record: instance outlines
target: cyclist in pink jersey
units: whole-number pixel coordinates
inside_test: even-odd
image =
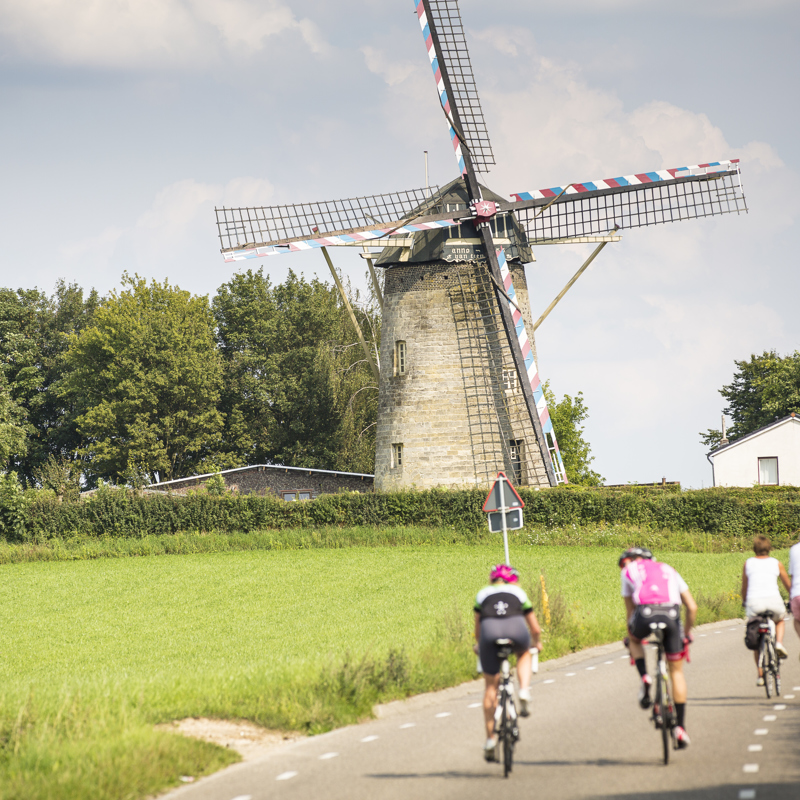
[[[684,580],[672,567],[654,560],[651,551],[645,548],[629,548],[620,557],[618,563],[622,571],[622,594],[625,605],[630,644],[630,652],[641,678],[641,684],[638,698],[640,706],[646,709],[651,705],[650,692],[652,681],[647,671],[642,640],[651,634],[651,623],[666,623],[664,642],[676,708],[677,726],[672,730],[678,748],[685,748],[691,743],[685,728],[687,689],[683,666],[697,612],[697,606]],[[686,607],[685,632],[681,625],[681,604]]]

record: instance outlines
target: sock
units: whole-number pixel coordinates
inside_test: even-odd
[[[677,725],[685,729],[685,713],[686,703],[675,703],[676,712],[677,718]]]
[[[635,665],[641,677],[644,677],[647,673],[645,658],[635,659]]]

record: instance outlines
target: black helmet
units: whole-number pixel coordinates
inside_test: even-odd
[[[648,548],[640,547],[632,547],[622,553],[618,560],[618,566],[622,567],[623,561],[627,559],[631,560],[635,560],[639,558],[648,559],[653,559],[653,554]]]

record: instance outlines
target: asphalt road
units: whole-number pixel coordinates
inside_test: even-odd
[[[486,800],[499,792],[523,792],[517,796],[564,800],[581,798],[715,800],[798,800],[800,793],[800,642],[788,624],[786,642],[791,657],[782,663],[783,697],[767,701],[764,690],[755,686],[756,673],[751,653],[744,648],[742,622],[725,622],[699,628],[686,674],[690,693],[686,724],[693,743],[686,751],[672,751],[669,766],[662,764],[660,735],[637,704],[637,675],[621,645],[610,645],[543,664],[532,686],[532,716],[521,722],[521,739],[516,749],[514,771],[506,781],[500,764],[487,764],[482,757],[481,684],[476,683],[382,707],[381,718],[286,745],[258,761],[237,765],[166,795],[169,800],[345,799],[428,797]],[[648,663],[655,657],[649,648]]]

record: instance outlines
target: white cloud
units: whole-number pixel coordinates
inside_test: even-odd
[[[149,70],[212,63],[225,52],[248,56],[263,50],[271,37],[296,32],[313,53],[325,48],[323,38],[310,20],[297,18],[283,0],[264,0],[259,3],[242,0],[61,0],[6,0],[0,7],[0,41],[6,40],[6,52],[22,58],[66,65]]]

